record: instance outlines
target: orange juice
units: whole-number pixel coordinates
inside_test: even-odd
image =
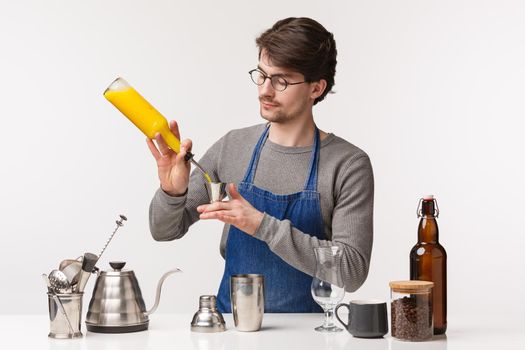
[[[149,138],[153,139],[157,132],[160,133],[167,144],[174,152],[180,153],[180,141],[170,130],[168,122],[164,116],[159,112],[131,86],[123,78],[117,78],[106,90],[104,93],[105,98],[109,101],[120,111],[137,127]],[[212,178],[203,170],[204,175],[210,183]],[[191,159],[193,163],[197,165],[196,162]]]
[[[119,78],[104,92],[104,96],[149,138],[152,140],[157,132],[161,134],[170,148],[178,154],[180,151],[180,142],[173,134],[169,128],[166,118],[159,112],[132,87],[120,78]],[[111,87],[115,85],[118,85],[113,89]]]

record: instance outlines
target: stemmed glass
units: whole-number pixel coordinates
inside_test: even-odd
[[[341,265],[342,250],[336,246],[330,247],[318,247],[314,249],[316,260],[316,270],[311,285],[311,292],[314,299],[323,309],[325,313],[325,317],[324,324],[315,328],[316,331],[323,332],[338,332],[343,330],[334,324],[334,307],[344,298],[344,284],[341,273]]]

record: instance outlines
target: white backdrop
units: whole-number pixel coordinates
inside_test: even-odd
[[[257,92],[246,72],[258,64],[254,39],[277,20],[289,16],[312,16],[334,33],[339,51],[335,91],[313,111],[319,127],[348,140],[369,152],[375,172],[375,239],[369,278],[360,290],[345,298],[389,299],[388,281],[408,278],[408,254],[417,238],[416,205],[422,194],[435,194],[441,207],[440,238],[448,253],[449,323],[468,313],[500,312],[504,314],[523,313],[522,247],[525,242],[521,214],[524,192],[523,150],[525,75],[525,4],[520,1],[439,0],[361,1],[161,1],[0,1],[1,182],[0,187],[1,284],[0,313],[47,313],[46,291],[40,274],[54,269],[63,258],[74,258],[88,250],[98,254],[112,230],[118,214],[124,213],[129,219],[103,255],[99,266],[105,269],[109,260],[126,260],[137,275],[148,307],[152,305],[157,280],[164,271],[177,266],[185,272],[167,279],[158,312],[195,312],[200,294],[215,294],[224,264],[219,254],[220,222],[198,222],[184,239],[166,243],[154,242],[148,230],[148,204],[158,185],[155,166],[141,134],[101,96],[104,89],[116,76],[123,76],[169,118],[178,120],[184,137],[192,137],[197,158],[228,130],[262,122],[258,112]],[[94,277],[86,287],[85,305],[90,300]]]

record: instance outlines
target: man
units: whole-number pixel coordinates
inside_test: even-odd
[[[360,287],[367,277],[372,246],[373,174],[369,158],[361,149],[334,135],[317,129],[313,116],[313,106],[324,99],[334,85],[337,52],[333,35],[317,22],[308,18],[288,18],[278,22],[255,40],[259,50],[258,67],[250,71],[251,78],[258,87],[261,115],[268,123],[229,132],[209,149],[199,162],[214,179],[229,183],[229,200],[209,204],[203,174],[196,170],[189,177],[190,165],[183,158],[192,146],[191,140],[184,140],[178,155],[169,149],[159,134],[155,140],[158,147],[149,139],[148,145],[157,162],[160,186],[150,205],[150,230],[155,240],[163,241],[181,238],[196,220],[219,220],[225,223],[220,246],[221,255],[225,258],[225,268],[218,292],[217,303],[220,312],[230,312],[229,281],[232,274],[249,273],[263,274],[265,279],[265,312],[321,312],[311,295],[310,286],[316,263],[313,248],[320,246],[337,246],[343,251],[342,274],[346,290],[351,292]],[[171,121],[170,126],[174,134],[180,138],[178,125]]]

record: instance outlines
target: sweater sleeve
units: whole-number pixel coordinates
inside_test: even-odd
[[[191,225],[199,220],[199,214],[196,209],[201,204],[209,203],[204,176],[197,168],[191,173],[187,192],[182,196],[175,197],[167,194],[160,188],[156,191],[150,204],[149,211],[149,221],[150,231],[154,239],[158,241],[169,241],[181,238],[185,235]],[[199,162],[203,167],[214,179],[218,179],[218,173],[217,166],[222,142],[222,138],[212,147],[208,150]]]
[[[254,236],[266,242],[272,251],[288,263],[301,271],[314,276],[316,263],[313,248],[321,246],[339,246],[343,251],[341,267],[346,291],[352,292],[358,289],[364,282],[368,274],[373,238],[373,210],[374,184],[372,166],[367,155],[360,154],[351,160],[336,181],[334,195],[335,203],[332,218],[332,240],[322,240],[304,233],[292,226],[290,220],[279,220],[266,214]]]

